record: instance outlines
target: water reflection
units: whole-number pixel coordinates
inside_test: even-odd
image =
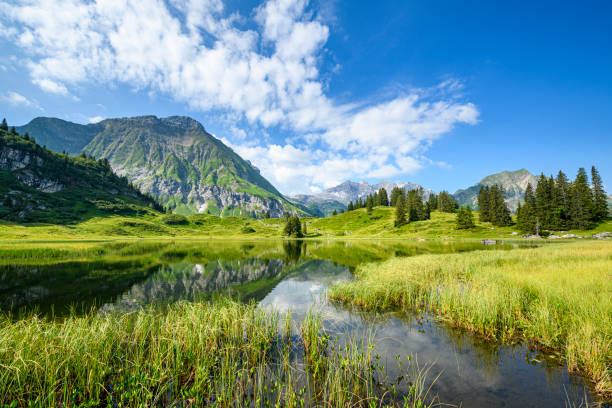
[[[369,242],[305,242],[297,240],[281,242],[172,243],[154,244],[113,244],[107,248],[104,256],[84,261],[71,260],[41,265],[0,265],[0,307],[5,310],[36,307],[42,312],[54,306],[55,313],[71,304],[82,304],[84,309],[100,304],[100,313],[131,311],[150,304],[174,302],[180,300],[204,300],[221,292],[245,301],[255,300],[264,308],[282,312],[291,311],[294,324],[299,325],[309,309],[314,308],[323,314],[325,328],[340,346],[349,340],[363,338],[374,330],[377,352],[389,371],[390,378],[397,375],[395,357],[416,356],[421,364],[435,363],[430,375],[441,374],[433,389],[442,401],[466,406],[543,407],[564,405],[568,395],[576,401],[584,394],[585,385],[581,377],[571,376],[555,361],[529,350],[526,345],[502,346],[481,340],[463,331],[450,328],[425,316],[393,313],[366,313],[327,302],[326,289],[335,283],[352,279],[352,270],[362,262],[377,261],[396,256],[413,256],[421,254],[459,252],[488,248],[479,243],[449,242],[410,243],[389,241]],[[512,249],[511,245],[497,245],[496,248]]]

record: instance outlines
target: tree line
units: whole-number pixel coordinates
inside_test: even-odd
[[[591,172],[591,184],[584,168],[579,169],[574,182],[570,181],[562,171],[558,173],[556,178],[540,175],[535,189],[529,184],[526,189],[524,204],[519,205],[517,212],[517,223],[520,230],[525,233],[538,234],[543,230],[589,229],[593,223],[602,222],[608,215],[608,206],[602,180],[596,168],[592,165]]]
[[[491,186],[481,186],[478,196],[478,207],[480,216],[479,217],[481,222],[490,222],[496,226],[507,226],[511,224],[512,220],[510,215],[510,211],[504,199],[505,192],[501,186],[497,185]]]

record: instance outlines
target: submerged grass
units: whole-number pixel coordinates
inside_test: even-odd
[[[0,317],[0,406],[36,406],[41,407],[84,406],[214,406],[223,407],[246,406],[318,406],[335,407],[358,406],[425,406],[424,380],[418,371],[412,374],[417,378],[403,379],[413,384],[404,400],[392,399],[379,379],[381,372],[372,362],[372,343],[366,340],[365,344],[351,343],[341,349],[333,347],[323,332],[320,318],[310,313],[298,334],[294,333],[289,317],[282,333],[278,333],[278,315],[265,312],[253,304],[247,305],[226,299],[218,299],[210,303],[176,303],[163,310],[151,308],[130,314],[71,316],[62,320],[48,320],[32,316],[28,319],[14,320],[6,316]]]
[[[409,309],[422,308],[454,324],[488,337],[506,341],[518,338],[527,338],[548,349],[555,350],[565,357],[569,371],[581,371],[594,381],[597,392],[609,397],[612,393],[612,242],[575,242],[533,249],[519,249],[512,251],[478,251],[469,253],[429,255],[410,258],[395,258],[379,263],[371,263],[357,267],[357,280],[332,287],[330,298],[368,309],[381,309],[396,307]]]

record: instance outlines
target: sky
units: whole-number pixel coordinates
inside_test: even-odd
[[[346,180],[376,182],[384,179],[415,182],[437,191],[464,188],[495,172],[525,168],[534,173],[556,174],[560,168],[573,178],[580,167],[598,167],[608,192],[612,194],[612,3],[606,1],[562,2],[406,1],[273,0],[261,1],[212,0],[0,0],[0,114],[12,125],[21,125],[38,116],[51,116],[85,124],[112,117],[188,115],[200,121],[206,129],[251,162],[284,194],[315,193]]]

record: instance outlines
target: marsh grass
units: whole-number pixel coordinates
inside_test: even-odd
[[[371,342],[365,339],[363,344],[352,342],[341,348],[332,345],[322,329],[320,317],[310,313],[297,333],[293,331],[290,315],[286,317],[284,332],[278,330],[279,316],[259,309],[253,304],[248,305],[221,298],[209,303],[178,302],[163,309],[148,308],[132,314],[90,314],[86,316],[71,316],[61,320],[47,320],[34,315],[20,321],[0,316],[0,406],[18,407],[99,406],[126,407],[171,406],[216,406],[220,407],[255,406],[280,406],[287,407],[310,406],[342,407],[351,406],[428,406],[420,389],[426,382],[423,378],[410,378],[415,385],[408,394],[393,399],[379,384],[383,374],[373,363]],[[410,374],[419,377],[422,373],[417,370]]]
[[[609,397],[612,392],[612,243],[589,241],[546,246],[538,249],[520,249],[512,251],[479,251],[462,254],[427,255],[410,258],[395,258],[379,263],[366,264],[358,267],[356,281],[338,284],[330,290],[330,298],[366,309],[383,309],[399,307],[406,309],[423,309],[452,323],[489,338],[506,341],[522,338],[530,339],[541,348],[556,352],[563,356],[570,371],[580,371],[592,379],[598,392]]]

